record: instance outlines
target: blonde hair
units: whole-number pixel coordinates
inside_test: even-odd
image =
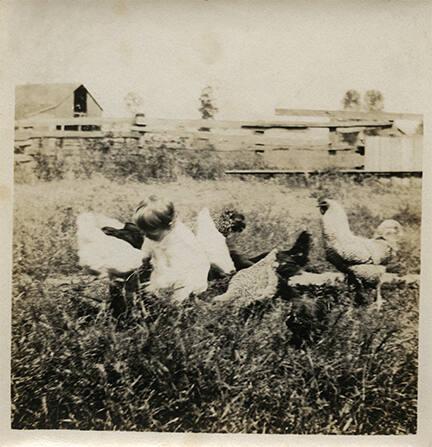
[[[171,201],[160,198],[155,195],[151,195],[146,199],[140,202],[136,210],[133,218],[134,222],[144,233],[156,230],[169,230],[171,227],[175,219],[175,210],[174,205]]]

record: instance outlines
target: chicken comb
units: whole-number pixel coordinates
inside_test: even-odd
[[[326,196],[320,196],[317,200],[318,205],[316,206],[318,207],[324,204],[324,202],[329,198]]]

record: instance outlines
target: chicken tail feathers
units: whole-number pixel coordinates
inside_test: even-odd
[[[254,264],[260,261],[260,260],[265,258],[270,252],[264,252],[254,257],[250,258],[250,261]]]
[[[306,231],[302,231],[295,242],[291,249],[283,251],[279,251],[277,254],[277,260],[279,264],[278,268],[278,272],[282,277],[286,279],[294,275],[303,267],[307,264],[311,243],[311,235]]]
[[[308,258],[311,244],[311,237],[310,233],[306,231],[302,231],[295,242],[293,246],[290,250],[290,255],[294,257],[295,260],[299,265],[304,266],[308,262]]]

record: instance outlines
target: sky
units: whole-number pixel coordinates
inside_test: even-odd
[[[13,59],[15,83],[75,82],[84,84],[103,107],[105,116],[123,116],[127,114],[124,98],[131,90],[143,98],[143,111],[150,118],[199,118],[198,101],[201,90],[208,85],[212,85],[220,119],[275,119],[275,107],[327,109],[340,109],[344,91],[353,88],[362,93],[369,89],[379,89],[384,94],[386,111],[422,113],[428,103],[430,54],[431,3],[427,1],[407,0],[344,1],[328,0],[252,0],[248,1],[202,0],[129,1],[105,0],[69,1],[16,0],[11,3],[9,20],[9,46]]]

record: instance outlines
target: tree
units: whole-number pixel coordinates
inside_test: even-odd
[[[202,119],[214,119],[215,114],[218,112],[218,108],[216,107],[215,102],[213,95],[213,90],[211,86],[206,86],[202,91],[199,99],[200,103],[199,111],[201,114]]]
[[[351,89],[346,92],[342,100],[343,109],[345,110],[349,110],[358,111],[361,109],[361,98],[360,94],[357,90]]]
[[[378,90],[369,90],[365,92],[364,99],[364,104],[366,111],[383,111],[384,107],[384,98],[382,93]]]
[[[144,102],[141,96],[135,92],[131,91],[131,92],[127,93],[125,97],[124,98],[125,105],[132,115],[136,115],[138,112],[142,112],[142,107]]]

